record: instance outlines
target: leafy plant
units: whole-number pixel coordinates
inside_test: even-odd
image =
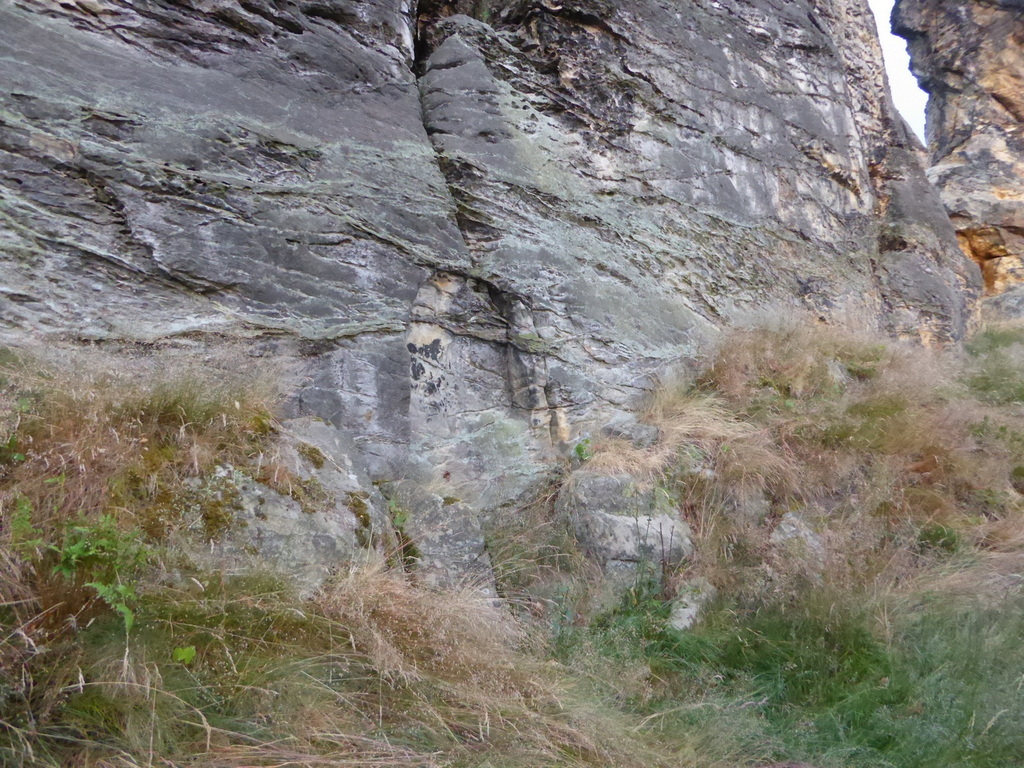
[[[585,438],[577,443],[574,448],[574,454],[577,460],[581,462],[585,462],[593,458],[593,452],[591,446],[591,441],[589,438]]]
[[[89,589],[122,619],[126,633],[131,630],[135,621],[133,605],[137,599],[134,589],[127,581],[133,580],[150,556],[149,548],[143,544],[137,532],[120,530],[113,515],[104,515],[96,520],[80,519],[66,527],[61,543],[45,545],[45,553],[53,557],[52,573],[73,584]],[[21,545],[24,552],[28,543],[38,546],[43,542],[40,537]]]
[[[134,590],[130,585],[122,584],[105,584],[101,582],[90,582],[84,585],[93,589],[102,600],[122,618],[126,632],[130,632],[135,622],[135,614],[130,605],[138,599]]]
[[[30,499],[20,494],[13,499],[14,510],[9,520],[11,542],[15,550],[24,556],[29,556],[44,544],[43,532],[32,523],[32,513],[33,509]]]
[[[105,583],[115,582],[121,574],[131,573],[146,562],[149,553],[136,531],[121,531],[113,515],[103,515],[94,521],[81,519],[67,526],[62,544],[49,546],[58,558],[52,572],[72,581],[84,574],[99,575]]]
[[[14,434],[9,437],[6,442],[0,443],[0,465],[9,464],[17,464],[25,461],[27,458],[20,445],[18,435]]]
[[[186,666],[190,665],[195,658],[197,653],[196,645],[190,645],[188,646],[180,646],[174,648],[172,654],[173,660]]]

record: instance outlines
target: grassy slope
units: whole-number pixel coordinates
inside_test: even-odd
[[[1024,484],[1024,332],[994,329],[974,339],[969,357],[924,352],[813,328],[783,328],[733,333],[695,381],[664,385],[644,415],[661,433],[659,444],[644,450],[612,440],[580,452],[589,470],[630,472],[675,498],[698,539],[698,558],[679,574],[646,574],[612,610],[589,608],[595,577],[552,512],[552,490],[491,526],[490,545],[502,588],[516,610],[498,610],[472,592],[438,595],[381,566],[343,574],[312,600],[299,600],[272,574],[232,579],[194,567],[185,552],[223,527],[223,511],[190,490],[221,461],[258,475],[273,447],[272,393],[262,383],[195,369],[164,376],[57,369],[8,354],[2,362],[0,596],[0,758],[10,765],[151,766],[357,765],[362,766],[737,766],[801,760],[820,766],[1014,766],[1024,754],[1024,603],[1017,591],[1024,543],[1020,492]],[[666,626],[674,590],[697,576],[717,586],[720,596],[698,628],[682,634]],[[770,534],[785,512],[797,513],[816,531],[822,554],[771,545]]]

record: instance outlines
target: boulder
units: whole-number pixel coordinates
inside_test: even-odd
[[[351,445],[345,446],[344,434],[330,426],[310,419],[296,419],[283,423],[281,434],[272,452],[275,467],[254,476],[230,466],[219,467],[211,476],[194,484],[192,500],[212,538],[209,552],[194,553],[201,563],[232,572],[267,566],[290,577],[302,593],[314,592],[336,569],[369,560],[379,559],[395,546],[395,536],[386,512],[388,503],[353,462]],[[211,509],[215,511],[222,530],[209,531]]]
[[[556,509],[570,524],[581,547],[606,570],[635,570],[642,565],[673,568],[679,565],[694,552],[689,527],[679,517],[678,511],[667,492],[657,487],[645,489],[630,475],[606,476],[585,471],[576,472],[569,478],[556,503]]]
[[[671,628],[678,631],[684,631],[693,627],[700,619],[702,612],[717,596],[717,589],[704,578],[697,578],[686,581],[678,590],[671,604],[671,610],[667,624]]]
[[[799,514],[792,512],[787,512],[781,518],[769,538],[769,542],[777,551],[800,558],[804,564],[814,570],[819,570],[825,566],[826,550],[824,542],[809,523]]]

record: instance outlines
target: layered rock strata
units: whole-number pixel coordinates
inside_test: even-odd
[[[723,325],[761,313],[806,310],[827,321],[849,321],[929,343],[957,340],[971,321],[977,279],[919,162],[917,144],[892,108],[866,0],[628,0],[421,2],[406,0],[15,0],[0,10],[0,326],[8,342],[36,336],[56,342],[205,349],[209,339],[235,338],[253,357],[297,360],[305,374],[291,394],[291,411],[326,420],[353,442],[357,469],[368,477],[428,483],[462,516],[520,495],[580,435],[628,412],[658,372],[690,356]]]
[[[981,267],[987,296],[996,297],[988,303],[996,310],[1019,317],[1024,311],[1024,3],[1019,0],[974,0],[970,2],[941,2],[937,0],[899,0],[893,18],[895,31],[907,39],[914,72],[929,95],[927,131],[932,168],[929,173],[938,187],[955,226],[962,249]]]

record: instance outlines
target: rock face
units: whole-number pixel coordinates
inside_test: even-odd
[[[292,412],[326,420],[353,442],[356,469],[374,479],[432,482],[458,516],[500,504],[522,492],[580,432],[615,420],[650,385],[652,374],[688,356],[720,326],[756,312],[806,309],[827,320],[850,318],[900,336],[929,341],[957,340],[969,324],[978,282],[921,167],[916,144],[891,105],[866,0],[621,0],[424,1],[396,0],[14,0],[0,6],[0,326],[8,342],[34,334],[55,342],[202,346],[211,338],[236,337],[254,358],[285,357],[302,363],[306,376],[290,397]]]
[[[209,552],[193,553],[197,560],[230,571],[244,572],[252,566],[271,566],[288,576],[300,590],[309,594],[319,588],[341,563],[375,562],[396,549],[395,532],[387,511],[388,505],[381,493],[356,468],[351,458],[352,446],[339,438],[339,432],[324,423],[302,417],[282,424],[276,447],[276,462],[289,473],[287,482],[279,482],[273,487],[231,467],[222,467],[195,488],[196,495],[207,504],[214,498],[232,520],[210,545]]]
[[[942,2],[938,0],[899,0],[893,18],[895,31],[908,40],[914,72],[929,95],[927,129],[932,166],[930,175],[939,189],[957,232],[962,249],[981,267],[989,303],[996,311],[1019,317],[1024,313],[1024,3],[1019,0],[976,0],[972,2]]]
[[[641,488],[634,477],[627,475],[608,476],[579,470],[571,476],[559,496],[556,509],[569,525],[582,548],[607,571],[627,571],[632,574],[642,567],[673,569],[694,553],[689,527],[679,519],[677,505],[660,487]]]

